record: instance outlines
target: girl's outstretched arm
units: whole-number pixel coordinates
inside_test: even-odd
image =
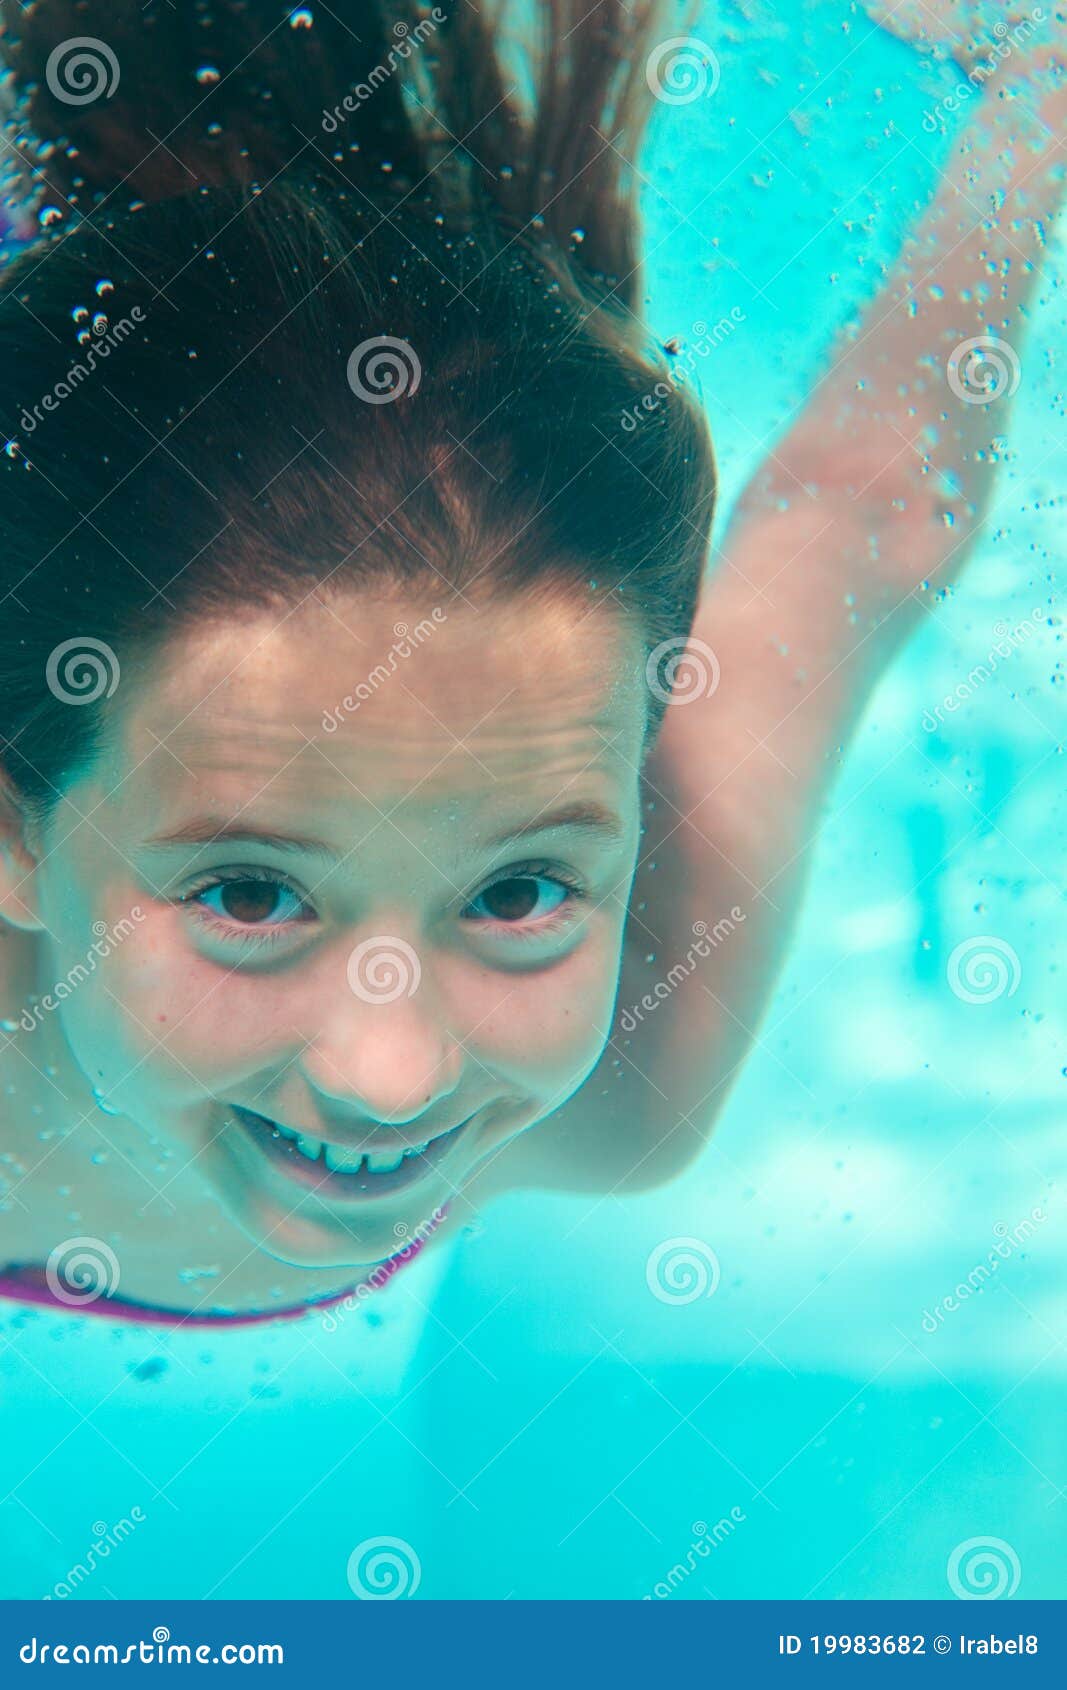
[[[907,240],[897,269],[856,326],[849,329],[803,409],[742,495],[694,629],[729,661],[735,688],[748,690],[747,709],[732,709],[742,754],[746,722],[767,745],[752,778],[762,785],[779,757],[812,803],[825,785],[827,748],[839,741],[920,613],[923,584],[944,585],[960,573],[988,514],[997,465],[992,440],[1005,431],[1015,386],[1038,351],[1025,343],[1028,308],[1037,294],[1059,285],[1046,267],[1048,231],[1062,199],[1067,161],[1067,81],[1047,40],[1025,60],[1023,47],[974,99],[972,120],[958,140],[934,201]],[[687,735],[699,727],[678,717]]]
[[[623,1193],[668,1180],[697,1155],[752,1041],[782,958],[803,887],[817,817],[863,703],[919,615],[922,586],[958,575],[988,514],[996,463],[990,441],[1004,430],[1017,370],[1025,373],[1027,308],[1039,289],[1057,285],[1045,266],[1047,233],[1063,194],[1067,97],[1061,25],[1045,21],[1061,34],[1018,52],[978,95],[935,199],[908,240],[891,280],[836,350],[826,373],[740,498],[694,624],[695,671],[721,671],[711,695],[671,707],[646,773],[647,829],[634,886],[613,1039],[589,1080],[562,1109],[507,1151],[482,1182],[480,1195],[516,1183]]]

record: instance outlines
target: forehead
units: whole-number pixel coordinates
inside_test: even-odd
[[[127,798],[154,812],[206,799],[231,810],[255,803],[259,816],[300,803],[344,811],[361,802],[382,810],[458,801],[513,805],[545,802],[581,781],[583,793],[627,779],[639,763],[647,705],[637,633],[611,608],[584,613],[575,600],[518,598],[476,606],[454,596],[435,605],[355,593],[307,600],[295,611],[237,613],[229,622],[188,630],[170,646],[152,677],[133,685],[116,714],[112,755]]]

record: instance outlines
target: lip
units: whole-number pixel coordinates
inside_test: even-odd
[[[357,1173],[336,1172],[327,1168],[323,1158],[312,1161],[300,1152],[295,1142],[285,1137],[270,1119],[231,1103],[229,1110],[245,1137],[253,1143],[274,1169],[294,1183],[334,1204],[373,1202],[411,1188],[427,1178],[450,1153],[463,1135],[473,1116],[431,1140],[423,1153],[405,1158],[399,1167],[389,1172],[372,1173],[364,1169]],[[398,1140],[383,1143],[380,1139],[353,1147],[366,1151],[406,1149]]]
[[[413,1148],[418,1144],[427,1142],[429,1135],[424,1134],[417,1140],[401,1131],[378,1132],[369,1139],[343,1127],[324,1129],[318,1122],[305,1127],[286,1120],[282,1121],[245,1106],[229,1104],[243,1118],[266,1122],[269,1127],[281,1126],[284,1134],[292,1134],[312,1138],[335,1145],[338,1149],[348,1152],[371,1153],[382,1152],[397,1153]],[[456,1129],[439,1127],[434,1131],[433,1140]]]

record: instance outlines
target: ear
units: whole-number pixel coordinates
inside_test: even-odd
[[[44,924],[37,913],[39,856],[22,813],[6,775],[0,769],[0,919],[14,927],[26,931],[42,931]]]

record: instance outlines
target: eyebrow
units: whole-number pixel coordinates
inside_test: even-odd
[[[223,821],[211,816],[196,817],[164,834],[154,836],[145,842],[146,848],[160,849],[221,844],[259,845],[282,853],[314,855],[336,861],[346,854],[318,839],[301,834],[282,834],[247,823]],[[613,810],[595,801],[573,801],[540,814],[514,828],[507,829],[488,842],[492,848],[550,831],[569,830],[598,834],[614,842],[620,842],[626,835],[622,819]]]
[[[620,842],[625,836],[626,830],[620,817],[611,809],[595,800],[577,800],[559,806],[554,810],[542,812],[514,829],[507,829],[489,842],[494,846],[502,845],[544,832],[566,829],[600,834],[615,842]]]

